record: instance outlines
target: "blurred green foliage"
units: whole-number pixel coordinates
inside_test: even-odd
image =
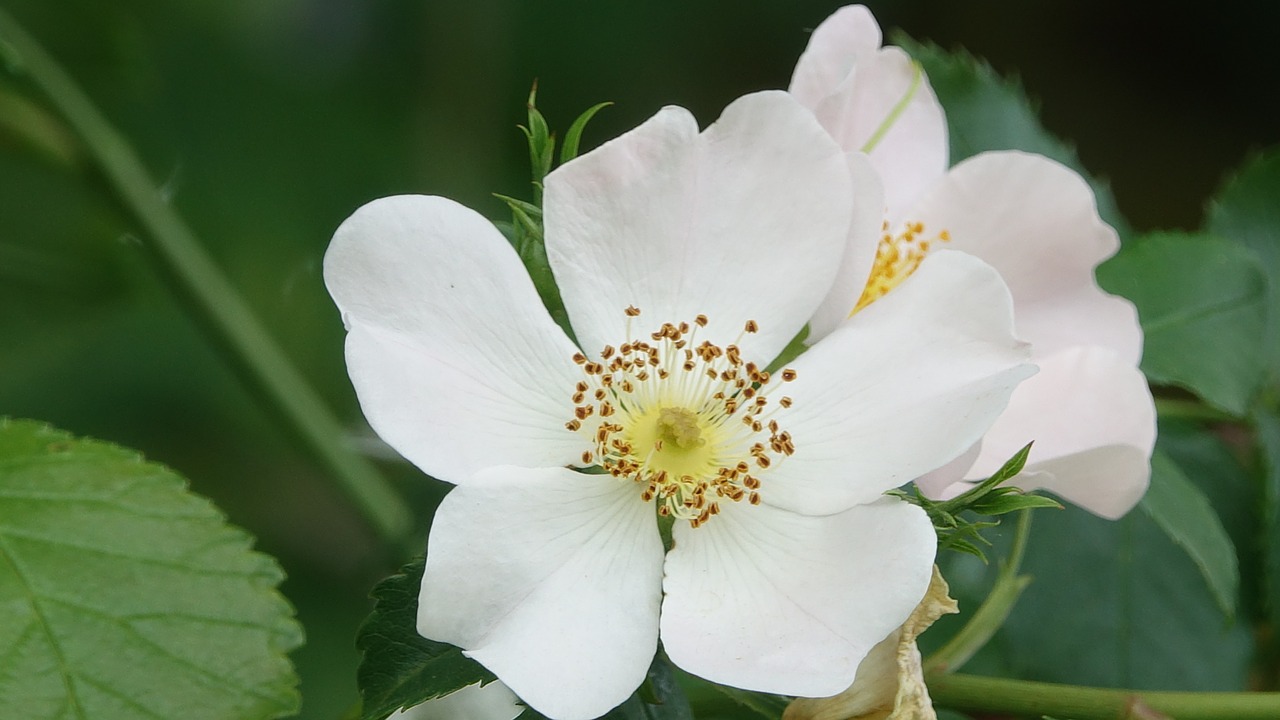
[[[639,123],[663,104],[683,104],[708,123],[730,99],[753,90],[785,86],[810,29],[840,4],[826,1],[594,3],[587,0],[532,2],[277,0],[116,0],[6,0],[5,7],[50,50],[137,148],[176,205],[295,362],[350,424],[353,441],[382,454],[361,420],[342,364],[342,326],[323,288],[319,266],[331,232],[355,207],[377,196],[414,192],[446,195],[498,219],[507,212],[493,192],[528,198],[528,157],[519,131],[531,82],[540,79],[539,105],[557,129],[598,101],[617,103],[587,127],[584,150]],[[177,469],[279,558],[290,576],[285,588],[308,632],[308,644],[297,654],[306,718],[338,718],[356,701],[354,632],[369,609],[368,590],[404,558],[389,557],[309,461],[296,452],[187,319],[149,263],[145,245],[57,121],[11,75],[0,74],[0,414],[40,418],[73,432],[132,446]],[[1006,74],[1018,69],[1052,131],[1076,141],[1082,165],[1112,182],[1119,208],[1137,229],[1200,227],[1203,199],[1252,149],[1280,142],[1280,118],[1273,104],[1255,102],[1258,79],[1277,76],[1280,58],[1267,34],[1280,23],[1280,6],[1217,6],[1212,13],[1153,13],[1146,4],[989,2],[969,4],[921,1],[871,4],[882,24],[949,48],[961,44]],[[385,466],[418,509],[421,529],[445,488],[390,458]],[[1066,515],[1058,533],[1149,532],[1144,526],[1097,530]]]

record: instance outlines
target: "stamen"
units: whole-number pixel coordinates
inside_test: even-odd
[[[924,237],[925,227],[921,222],[908,222],[903,224],[903,232],[895,236],[888,232],[887,225],[879,243],[870,277],[851,315],[857,312],[894,289],[916,270],[933,247],[932,241]],[[951,241],[949,233],[944,229],[937,234],[936,240],[943,243]]]
[[[631,336],[630,319],[640,316],[640,309],[630,305],[624,312],[628,319],[627,338],[618,346],[607,345],[598,353],[599,363],[578,352],[573,358],[586,376],[573,387],[574,417],[565,424],[566,429],[584,434],[590,448],[581,454],[582,465],[596,464],[611,476],[638,484],[642,501],[656,501],[659,514],[689,521],[692,527],[699,527],[720,512],[719,500],[760,504],[761,474],[795,452],[794,442],[772,415],[793,405],[789,396],[772,402],[769,393],[770,374],[755,363],[743,359],[737,343],[722,346],[695,336],[711,322],[705,315],[696,315],[692,321],[664,322],[643,341]],[[743,334],[759,333],[759,323],[749,319],[743,326]],[[786,367],[779,375],[784,383],[796,379],[795,370]]]

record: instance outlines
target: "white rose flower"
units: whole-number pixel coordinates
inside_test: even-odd
[[[782,371],[764,371],[828,294],[850,236],[873,236],[880,213],[852,217],[859,202],[880,206],[878,186],[863,157],[846,155],[800,104],[784,92],[742,97],[702,133],[688,111],[669,106],[638,128],[563,166],[545,178],[546,250],[581,350],[549,317],[514,251],[493,224],[471,210],[439,197],[403,196],[372,201],[340,226],[325,257],[325,280],[348,328],[347,362],[364,414],[381,437],[429,475],[456,484],[434,515],[420,600],[418,627],[423,636],[459,645],[538,711],[555,718],[593,718],[623,701],[643,681],[659,640],[676,665],[713,681],[768,692],[825,697],[848,687],[863,656],[909,615],[928,587],[937,538],[921,509],[882,494],[959,455],[987,431],[1017,383],[1034,371],[1013,332],[1009,292],[991,267],[962,253],[940,253],[896,291],[836,329]],[[673,518],[674,549],[664,553],[658,515]]]

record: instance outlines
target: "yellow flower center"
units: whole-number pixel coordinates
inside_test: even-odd
[[[947,230],[942,230],[932,239],[926,238],[924,224],[917,222],[910,222],[905,224],[902,232],[895,236],[889,233],[887,222],[882,228],[884,232],[878,245],[872,271],[862,294],[850,315],[857,312],[897,287],[916,270],[933,247],[935,242],[950,242],[950,236]]]
[[[573,357],[586,376],[574,388],[575,415],[565,427],[589,438],[590,447],[581,454],[582,466],[597,465],[614,477],[637,483],[643,501],[656,501],[659,513],[686,520],[696,528],[718,513],[720,501],[760,503],[760,474],[796,449],[789,433],[781,429],[773,413],[792,406],[791,398],[783,396],[772,402],[767,390],[772,374],[743,359],[736,343],[721,347],[708,341],[697,342],[697,329],[708,325],[708,318],[699,314],[692,323],[665,323],[645,341],[630,338],[630,319],[639,316],[640,310],[628,307],[628,339],[619,347],[605,346],[594,361],[580,353]],[[796,372],[787,368],[777,374],[784,383],[795,379]],[[742,333],[758,332],[758,324],[748,320]]]

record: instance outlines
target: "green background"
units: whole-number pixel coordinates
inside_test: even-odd
[[[527,153],[518,130],[529,85],[538,78],[541,109],[559,129],[596,101],[615,101],[586,131],[584,149],[635,126],[665,104],[685,105],[705,123],[743,92],[783,87],[811,29],[839,5],[833,2],[440,2],[304,0],[11,0],[1,4],[41,40],[136,147],[175,204],[296,363],[349,424],[353,441],[380,452],[360,416],[343,369],[341,324],[323,289],[319,266],[331,232],[357,205],[396,192],[448,195],[496,219],[506,213],[492,191],[526,198]],[[304,718],[338,718],[355,700],[355,629],[368,610],[367,590],[406,558],[386,553],[309,460],[296,451],[186,317],[149,261],[146,244],[77,150],[5,74],[0,74],[0,414],[43,419],[67,430],[133,447],[181,472],[280,559],[290,577],[284,588],[308,631],[309,644],[295,655],[303,680]],[[1203,205],[1225,175],[1257,149],[1280,142],[1280,107],[1269,84],[1280,75],[1280,55],[1270,34],[1280,25],[1280,4],[1220,3],[1191,13],[1132,2],[896,2],[871,5],[883,25],[947,47],[964,46],[1006,74],[1020,73],[1051,131],[1075,141],[1085,167],[1111,181],[1121,211],[1138,230],[1200,227]],[[427,517],[444,488],[389,457],[384,466],[419,510],[424,540]],[[33,145],[15,125],[46,139]]]

